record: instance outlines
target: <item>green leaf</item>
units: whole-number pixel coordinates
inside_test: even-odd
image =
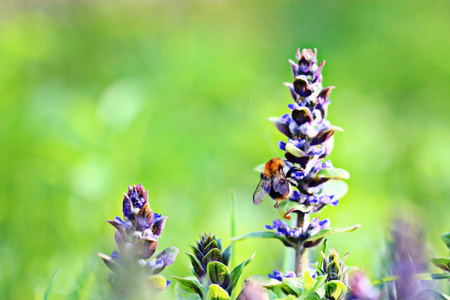
[[[275,279],[272,279],[265,276],[259,275],[255,274],[257,275],[253,275],[248,278],[248,282],[252,283],[268,288],[272,288],[278,286],[282,286],[286,285],[282,282]]]
[[[201,297],[197,294],[191,293],[185,290],[177,283],[175,289],[176,299],[179,300],[201,300]]]
[[[302,283],[300,278],[285,278],[283,279],[283,283],[284,283],[297,294],[297,296],[301,295],[303,292],[303,288]]]
[[[442,258],[432,258],[430,261],[432,264],[441,269],[445,271],[450,272],[450,259]]]
[[[191,264],[195,273],[194,275],[203,276],[206,272],[203,268],[201,264],[192,254],[186,253],[188,256],[191,262]]]
[[[297,299],[302,300],[320,300],[322,299],[318,293],[314,292],[313,293],[309,293],[305,295],[303,295],[299,298]]]
[[[288,296],[284,298],[279,298],[277,297],[274,299],[279,300],[296,300],[297,298],[296,296],[292,295],[288,295]]]
[[[324,229],[320,231],[312,236],[305,240],[305,242],[313,242],[326,236],[327,236],[343,232],[351,232],[355,230],[361,226],[360,224],[357,224],[355,225],[342,228],[334,228],[336,229],[330,228]]]
[[[346,288],[344,284],[342,282],[335,280],[333,280],[326,283],[325,288],[325,297],[330,300],[340,300],[344,298],[346,292]]]
[[[181,288],[182,288],[188,292],[198,294],[201,298],[202,296],[202,288],[201,286],[196,280],[192,279],[183,278],[175,276],[170,276],[173,278],[177,280]]]
[[[234,268],[232,272],[231,273],[230,278],[231,280],[229,285],[227,289],[227,291],[231,294],[233,290],[236,286],[239,279],[243,271],[244,267],[248,265],[254,258],[256,253],[253,254],[253,255]]]
[[[210,250],[215,249],[216,249],[216,248],[220,250],[220,249],[217,242],[215,241],[217,240],[213,240],[204,248],[203,252],[206,253],[208,253]]]
[[[331,181],[324,182],[322,186],[322,190],[320,194],[321,195],[335,196],[336,199],[340,199],[345,196],[348,191],[348,186],[346,182],[342,180],[331,180]]]
[[[295,201],[291,201],[285,200],[287,201],[281,201],[281,202],[278,208],[278,211],[281,217],[282,217],[289,220],[291,219],[291,213],[295,211],[300,211],[305,213],[309,211],[307,207],[306,206]]]
[[[325,239],[322,244],[321,252],[324,253],[326,253],[327,239]],[[319,270],[322,268],[323,263],[323,259],[320,254],[319,257],[318,262],[318,266],[317,266]],[[314,266],[313,264],[312,266]]]
[[[450,232],[448,233],[441,234],[441,239],[448,249],[450,250]]]
[[[203,265],[207,265],[209,262],[216,261],[222,261],[222,257],[221,252],[218,248],[215,248],[208,252],[202,260]]]
[[[300,157],[307,156],[307,154],[300,149],[298,148],[294,145],[290,143],[287,143],[286,146],[286,151],[290,153],[294,156],[296,157]]]
[[[271,238],[280,240],[285,246],[291,246],[287,240],[284,236],[277,236],[274,232],[270,231],[262,231],[258,232],[253,232],[237,237],[232,238],[231,241],[239,241],[251,238],[264,238],[269,239]]]
[[[232,244],[228,246],[222,253],[222,262],[227,266],[228,266],[230,259],[232,251],[232,246],[233,246]]]
[[[303,278],[303,285],[306,291],[307,290],[311,290],[314,284],[314,280],[307,270],[306,270],[304,275]]]
[[[48,285],[45,293],[43,299],[45,300],[49,299],[50,294],[55,278],[59,271],[59,267],[58,267],[53,274]]]
[[[316,173],[316,178],[323,179],[321,178],[332,179],[349,179],[350,177],[350,175],[346,170],[338,168],[325,168]]]
[[[214,284],[212,285],[210,285],[209,288],[206,299],[209,300],[229,300],[231,299],[227,292],[219,286]]]
[[[217,261],[214,261],[207,264],[207,274],[206,278],[210,284],[217,284],[223,287],[227,287],[229,285],[230,281],[230,277],[228,268],[223,264],[222,263]]]
[[[195,257],[198,258],[200,258],[200,260],[203,256],[202,252],[200,251],[198,247],[193,245],[189,245],[193,252]]]
[[[152,275],[148,277],[148,282],[149,282],[151,287],[153,290],[162,291],[167,287],[167,283],[166,278],[160,275]]]

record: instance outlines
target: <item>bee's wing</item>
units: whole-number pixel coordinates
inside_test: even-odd
[[[256,206],[257,205],[261,204],[263,200],[269,193],[271,189],[271,183],[270,179],[265,177],[261,177],[261,179],[253,195],[253,202]]]
[[[289,183],[281,169],[276,174],[273,180],[273,190],[281,194],[285,197],[287,197],[288,196],[290,191],[289,184]]]

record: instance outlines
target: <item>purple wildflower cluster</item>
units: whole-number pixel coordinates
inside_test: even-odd
[[[292,227],[288,225],[288,223],[280,219],[274,220],[272,225],[265,225],[266,229],[275,230],[275,234],[278,236],[284,236],[288,241],[292,243],[292,247],[304,240],[324,229],[330,228],[330,222],[328,218],[323,220],[319,220],[319,218],[314,218],[311,222],[307,228],[297,227]]]
[[[331,153],[334,144],[333,135],[336,131],[343,131],[338,127],[334,126],[326,119],[328,112],[328,107],[331,102],[329,97],[334,86],[322,87],[322,69],[325,64],[325,60],[318,64],[317,55],[317,50],[305,49],[298,49],[296,55],[297,62],[289,60],[292,70],[293,82],[285,83],[289,90],[294,103],[288,105],[290,112],[279,117],[268,118],[275,125],[278,130],[286,136],[287,141],[279,141],[278,146],[284,153],[287,170],[283,170],[284,174],[288,181],[291,191],[289,201],[294,201],[306,206],[306,213],[317,212],[326,205],[337,206],[340,199],[325,190],[323,184],[331,179],[345,179],[349,177],[348,172],[334,167],[330,160],[323,161]]]
[[[148,190],[146,191],[142,184],[127,187],[128,191],[124,196],[122,207],[124,218],[116,217],[113,221],[106,221],[115,227],[115,241],[120,251],[114,251],[110,256],[100,253],[98,254],[109,268],[115,273],[114,282],[119,282],[123,279],[129,279],[130,274],[136,274],[141,277],[148,277],[159,273],[166,267],[174,263],[178,252],[177,247],[169,247],[153,257],[157,249],[158,239],[161,235],[168,217],[163,217],[159,214],[153,212],[150,207],[148,199]],[[164,281],[163,288],[169,285],[170,281]]]

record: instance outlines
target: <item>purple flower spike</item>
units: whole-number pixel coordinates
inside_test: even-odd
[[[110,282],[115,288],[121,288],[125,286],[130,282],[135,280],[152,278],[152,275],[160,273],[167,266],[173,264],[178,253],[177,247],[170,247],[159,254],[153,259],[150,258],[155,254],[158,244],[158,239],[164,229],[165,223],[168,217],[161,217],[161,215],[153,212],[148,201],[148,191],[145,190],[142,184],[127,187],[128,191],[124,196],[122,207],[124,215],[124,220],[118,217],[108,223],[115,227],[115,240],[120,252],[115,252],[110,256],[100,253],[97,254],[115,274]],[[161,286],[159,279],[154,282],[152,280],[143,282],[143,286],[160,291],[165,288]]]
[[[294,90],[297,94],[303,97],[307,97],[311,95],[312,94],[312,90],[308,81],[305,77],[301,76],[298,77],[297,76],[293,84]]]

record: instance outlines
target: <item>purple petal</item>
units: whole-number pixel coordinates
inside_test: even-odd
[[[157,246],[158,243],[156,239],[150,237],[146,237],[141,239],[142,249],[140,250],[138,250],[138,255],[144,260],[149,258],[155,253]]]
[[[166,221],[168,217],[161,217],[157,219],[156,219],[153,224],[151,228],[152,233],[156,236],[162,235],[161,234],[165,226]]]
[[[135,219],[135,226],[137,231],[143,231],[147,229],[152,225],[154,217],[154,215],[148,203],[146,203],[140,210],[136,216]]]

